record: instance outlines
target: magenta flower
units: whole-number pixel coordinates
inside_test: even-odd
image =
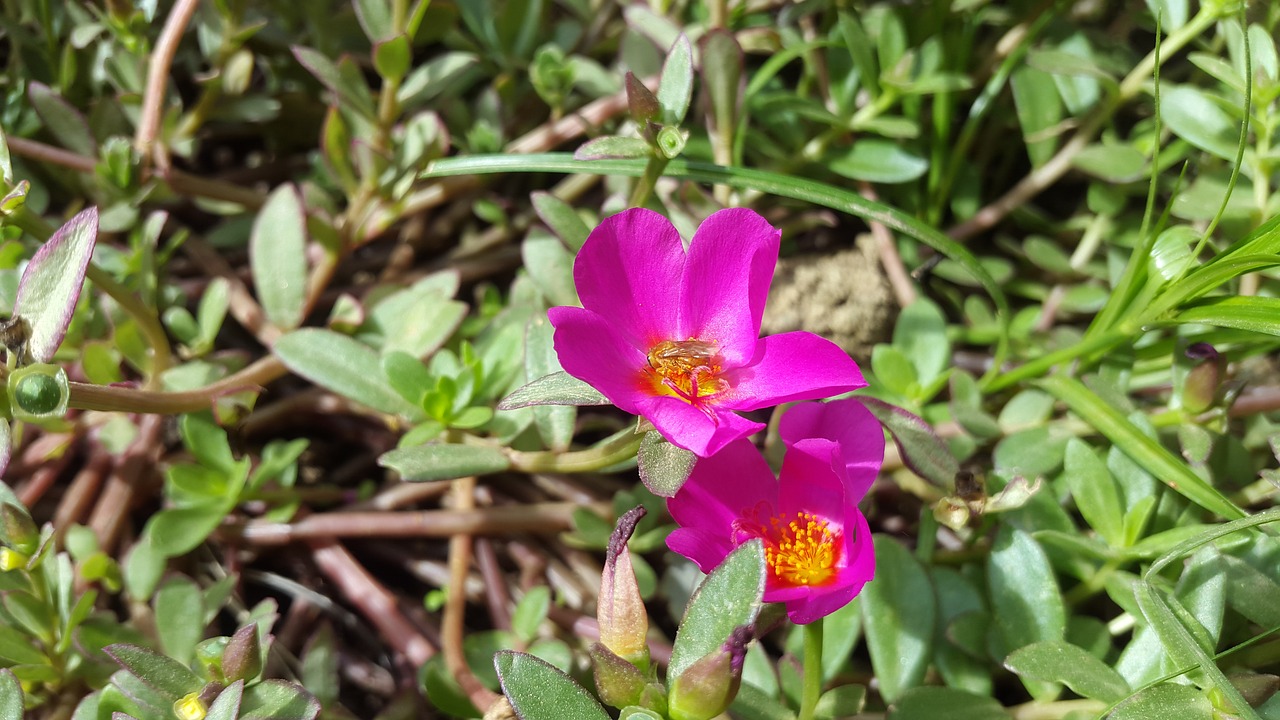
[[[549,310],[559,362],[569,374],[590,384],[621,409],[645,417],[669,442],[705,457],[764,426],[735,414],[791,401],[822,398],[866,386],[856,364],[834,343],[804,331],[759,338],[762,315],[779,250],[780,232],[751,209],[727,209],[714,213],[698,228],[687,252],[675,227],[657,212],[636,208],[608,217],[592,232],[577,256],[573,275],[583,307],[556,307]]]
[[[710,572],[736,547],[757,537],[763,541],[768,572],[764,601],[785,603],[790,620],[803,625],[830,614],[850,602],[874,574],[874,551],[866,519],[856,506],[873,482],[882,463],[885,443],[880,424],[857,398],[824,403],[805,403],[789,408],[783,416],[779,430],[787,451],[777,480],[762,456],[748,440],[735,441],[718,453],[695,463],[691,476],[667,505],[678,527],[667,539],[668,548],[691,559],[705,572]]]

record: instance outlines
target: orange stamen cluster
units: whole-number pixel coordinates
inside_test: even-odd
[[[841,551],[840,535],[838,530],[831,529],[828,521],[810,513],[797,511],[790,519],[781,515],[776,515],[769,519],[769,525],[763,534],[766,561],[777,582],[792,586],[824,584],[834,576]]]
[[[650,378],[654,384],[654,389],[661,393],[679,397],[694,405],[699,400],[720,394],[728,389],[728,382],[719,376],[722,370],[715,343],[690,338],[683,341],[665,340],[653,346],[647,356]]]

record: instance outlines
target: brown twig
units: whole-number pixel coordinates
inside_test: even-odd
[[[499,630],[511,630],[511,598],[507,588],[507,582],[491,541],[485,538],[476,538],[475,543],[476,562],[484,582],[486,604],[492,624]]]
[[[545,503],[532,505],[394,512],[337,512],[311,515],[293,523],[279,523],[257,520],[238,526],[226,526],[224,530],[238,533],[246,542],[261,546],[280,545],[299,540],[348,537],[370,538],[377,537],[453,537],[460,534],[473,535],[499,535],[513,533],[557,533],[572,529],[572,511],[583,506],[573,503]]]
[[[155,415],[145,415],[137,420],[138,434],[134,441],[121,457],[117,459],[108,477],[107,482],[90,517],[89,527],[94,530],[103,552],[111,553],[117,542],[127,520],[136,491],[142,486],[150,474],[156,472],[163,446],[159,439],[165,418]]]
[[[135,136],[135,148],[141,157],[142,166],[146,168],[153,158],[161,169],[169,167],[166,151],[161,147],[154,144],[160,127],[164,101],[172,63],[182,37],[198,5],[199,0],[176,0],[167,18],[156,45],[149,59],[149,67],[140,117]]]
[[[875,242],[881,264],[899,307],[906,308],[916,300],[917,294],[912,280],[904,265],[891,232],[882,223],[872,220],[868,223]],[[878,202],[879,197],[870,183],[862,182],[859,189],[862,195],[873,202]]]
[[[1230,417],[1239,417],[1280,410],[1280,387],[1259,387],[1243,394],[1236,399],[1229,411]]]
[[[482,684],[469,668],[464,651],[464,618],[467,600],[465,592],[454,591],[453,588],[464,588],[471,562],[471,535],[460,532],[452,536],[449,543],[449,560],[450,582],[443,613],[442,634],[442,648],[448,670],[477,709],[486,710],[500,697]],[[474,507],[474,491],[476,479],[472,476],[453,481],[454,497],[458,512],[472,511]]]
[[[56,532],[60,535],[73,524],[82,522],[92,506],[112,465],[112,457],[102,446],[93,446],[90,452],[90,458],[76,474],[69,485],[66,492],[60,500],[53,516],[53,524]]]
[[[436,653],[435,649],[429,642],[403,614],[394,595],[365,569],[342,545],[335,541],[316,541],[311,544],[313,560],[321,571],[380,633],[385,641],[415,667],[420,667]]]

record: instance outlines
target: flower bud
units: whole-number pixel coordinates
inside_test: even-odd
[[[197,663],[204,669],[208,677],[220,681],[225,679],[222,667],[224,653],[230,639],[224,636],[220,636],[202,641],[195,647],[195,655]]]
[[[631,72],[627,72],[625,76],[625,87],[630,115],[638,128],[645,129],[650,122],[655,121],[660,117],[661,109],[659,102],[650,90]]]
[[[669,696],[669,717],[673,720],[709,720],[722,713],[727,709],[738,692],[747,645],[753,636],[749,626],[739,626],[733,630],[723,646],[696,661],[677,677],[672,684]]]
[[[250,681],[258,675],[262,668],[257,626],[250,624],[239,629],[228,642],[222,657],[222,671],[226,680],[232,682],[239,680]]]
[[[204,720],[208,712],[208,707],[202,699],[200,692],[193,692],[184,696],[174,703],[173,710],[179,720]]]
[[[1211,344],[1200,342],[1188,346],[1185,353],[1188,358],[1199,363],[1190,369],[1185,379],[1181,398],[1184,409],[1191,413],[1201,413],[1213,406],[1217,400],[1226,368],[1226,360]]]
[[[0,540],[23,554],[30,555],[38,550],[40,538],[38,529],[26,511],[15,505],[8,503],[0,503],[0,530],[3,534]]]
[[[619,520],[609,542],[599,595],[597,614],[601,644],[614,654],[642,670],[647,669],[649,662],[649,652],[646,638],[648,626],[647,616],[626,545],[633,533],[638,522],[647,513],[642,506],[637,506],[623,515]]]
[[[657,133],[656,145],[664,157],[668,159],[673,159],[680,155],[686,144],[689,135],[688,131],[666,125]]]
[[[30,560],[29,557],[8,547],[0,547],[0,572],[7,572],[25,567]]]
[[[20,420],[36,420],[54,417],[61,417],[67,410],[69,398],[69,386],[65,371],[58,366],[46,364],[37,364],[17,369],[9,375],[7,388],[11,401],[11,409],[14,417]]]

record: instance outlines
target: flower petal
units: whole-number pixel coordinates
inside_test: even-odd
[[[814,438],[824,438],[837,442],[840,451],[831,459],[838,465],[843,465],[849,503],[854,504],[860,501],[870,487],[878,473],[884,457],[885,442],[883,429],[874,416],[858,398],[849,398],[825,403],[802,403],[789,408],[783,416],[779,428],[779,435],[789,449]]]
[[[781,233],[754,211],[743,208],[732,208],[715,212],[701,224],[690,243],[682,288],[680,329],[683,336],[717,341],[726,366],[733,367],[744,365],[751,360],[759,333],[766,300],[778,257]]]
[[[646,362],[645,355],[616,332],[614,325],[595,313],[581,308],[563,306],[551,308],[547,314],[554,328],[554,346],[562,366],[569,374],[591,385],[603,394],[616,406],[629,413],[639,414],[639,405],[646,396],[637,378]]]
[[[583,306],[605,318],[630,343],[646,351],[659,341],[676,338],[680,304],[678,295],[686,260],[684,246],[676,229],[665,217],[653,211],[641,208],[633,208],[605,219],[591,233],[578,254],[574,268],[575,284]]]
[[[780,475],[778,511],[786,517],[799,512],[810,512],[838,524],[843,522],[846,507],[857,502],[847,499],[845,487],[841,477],[832,469],[832,460],[839,457],[840,446],[833,441],[820,438],[807,439],[788,448],[784,458]]]
[[[672,531],[667,538],[667,545],[670,550],[687,558],[696,564],[702,572],[709,573],[719,565],[735,547],[727,535],[723,535],[700,528],[681,527]]]
[[[758,341],[755,356],[749,365],[726,373],[725,377],[732,387],[722,405],[739,410],[751,410],[797,400],[814,400],[850,391],[867,385],[857,365],[843,350],[830,341],[808,332],[798,331],[765,337]]]
[[[727,547],[733,548],[733,525],[746,511],[763,502],[775,507],[778,500],[778,484],[760,452],[748,440],[740,440],[729,444],[716,454],[697,460],[687,481],[667,503],[669,511],[674,521],[683,528],[695,528],[723,536]]]
[[[835,582],[825,587],[813,588],[809,597],[787,602],[788,619],[797,624],[807,624],[832,613],[846,605],[861,592],[866,583],[873,578],[875,565],[874,550],[868,524],[861,512],[854,507],[846,518],[846,528],[854,531],[846,534],[849,559],[847,566],[841,568]]]
[[[703,458],[713,455],[734,440],[744,438],[764,428],[764,424],[751,421],[723,408],[711,408],[715,418],[681,399],[668,396],[649,396],[642,399],[637,413],[649,420],[664,438],[676,445],[690,451]]]

